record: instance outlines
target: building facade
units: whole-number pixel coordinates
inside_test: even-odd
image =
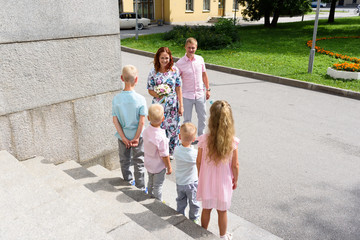
[[[206,21],[213,17],[223,17],[221,16],[233,17],[236,13],[236,16],[240,16],[239,10],[241,6],[236,4],[237,0],[138,0],[138,11],[141,16],[151,19],[154,23],[160,21],[168,24],[175,23],[182,23],[202,21]],[[118,0],[120,12],[134,12],[136,0]],[[352,6],[360,3],[360,0],[339,0],[336,6]]]
[[[173,23],[181,23],[202,21],[206,21],[213,17],[234,16],[235,12],[239,15],[239,5],[236,5],[236,0],[161,0],[138,0],[138,11],[142,16],[150,19],[154,22],[158,22],[161,21],[168,24]],[[135,8],[135,0],[119,0],[119,9],[123,12],[133,12]]]
[[[347,6],[351,5],[360,4],[360,0],[339,0],[338,3],[339,6]]]

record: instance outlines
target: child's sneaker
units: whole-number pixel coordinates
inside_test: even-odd
[[[200,219],[198,218],[192,221],[195,222],[193,223],[200,225]]]
[[[232,240],[233,238],[231,233],[228,232],[224,235],[219,237],[222,239],[228,240]]]

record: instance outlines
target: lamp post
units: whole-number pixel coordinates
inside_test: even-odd
[[[138,0],[135,0],[135,8],[136,20],[136,24],[135,28],[136,34],[135,39],[138,40]]]
[[[238,0],[235,0],[235,8],[234,21],[234,25],[236,25],[236,15],[238,3]]]
[[[314,26],[313,36],[312,43],[312,47],[310,51],[309,61],[308,68],[308,73],[312,73],[314,61],[315,53],[316,36],[317,32],[318,22],[320,7],[320,0],[317,0],[316,16]]]

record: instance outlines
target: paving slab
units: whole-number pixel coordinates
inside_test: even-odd
[[[202,228],[181,214],[180,214],[173,208],[167,205],[167,203],[165,200],[165,204],[153,198],[151,198],[142,191],[133,186],[131,186],[125,181],[119,177],[119,172],[114,171],[114,172],[108,170],[98,165],[87,169],[99,176],[101,176],[111,184],[124,193],[128,196],[140,203],[145,207],[153,212],[160,217],[173,225],[180,230],[185,232],[192,237],[196,239],[213,239],[217,238],[214,234]]]
[[[240,217],[229,211],[228,212],[228,231],[233,233],[233,239],[235,240],[239,239],[244,240],[278,240],[283,239],[267,231],[244,219]],[[177,194],[176,189],[176,183],[171,180],[167,178],[164,183],[163,188],[163,199],[166,203],[171,209],[176,209],[177,206],[176,201]],[[217,223],[217,213],[214,209],[211,214],[211,218],[208,230],[218,236],[219,229]],[[121,176],[120,168],[112,171],[114,176]],[[188,212],[189,208],[187,207],[185,210],[185,214],[188,218]],[[171,164],[175,167],[175,160],[173,160]],[[99,174],[102,170],[104,172],[108,171],[107,169],[103,170],[99,169]],[[147,176],[144,178],[147,179]]]
[[[108,180],[102,178],[82,167],[77,163],[73,161],[69,161],[59,165],[58,167],[88,188],[96,194],[102,197],[104,201],[108,201],[112,204],[118,205],[126,216],[130,218],[130,219],[150,232],[156,237],[160,239],[166,239],[169,235],[173,239],[193,239],[192,237],[181,231],[166,221],[162,219],[151,211],[122,192],[118,190],[108,183]],[[130,189],[131,185],[127,185]]]
[[[71,239],[108,240],[112,240],[111,236],[106,234],[106,232],[95,224],[95,219],[89,217],[80,209],[67,199],[65,199],[43,181],[37,178],[33,175],[15,158],[6,151],[0,151],[0,160],[2,164],[0,176],[0,219],[0,239],[5,239],[9,240],[16,239],[61,239],[67,240]]]
[[[43,180],[58,192],[62,196],[75,204],[90,216],[97,220],[95,222],[107,232],[111,232],[115,229],[117,229],[118,236],[121,232],[125,233],[123,226],[130,223],[131,219],[124,215],[121,209],[104,201],[80,183],[75,180],[63,171],[52,164],[47,163],[45,159],[41,157],[36,157],[23,162],[22,162],[27,168]],[[132,227],[138,232],[142,233],[142,235],[151,238],[150,233],[138,225]],[[118,237],[113,239],[119,239]]]

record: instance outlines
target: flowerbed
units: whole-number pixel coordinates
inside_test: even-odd
[[[333,65],[333,68],[337,70],[351,71],[356,72],[360,72],[360,64],[354,63],[350,63],[344,62],[346,63],[337,63]]]
[[[352,63],[348,63],[346,62],[333,64],[332,68],[341,71],[360,72],[360,58],[347,56],[342,54],[332,52],[318,46],[315,46],[315,51],[319,53],[328,55],[335,58],[347,61],[354,62]],[[360,36],[354,36],[340,37],[334,36],[336,37],[325,37],[317,39],[316,38],[316,42],[321,40],[338,39],[356,38],[360,38]],[[313,41],[309,40],[307,43],[307,47],[311,48],[312,46]]]
[[[340,59],[357,63],[360,63],[360,58],[352,57],[345,55],[337,53],[332,52],[318,46],[315,46],[315,51],[319,53],[325,54],[336,58],[340,58]],[[316,39],[316,41],[334,39],[339,39],[356,38],[360,38],[360,36],[349,36],[347,37],[327,37]],[[307,43],[307,45],[310,49],[312,46],[312,40],[310,40]]]

